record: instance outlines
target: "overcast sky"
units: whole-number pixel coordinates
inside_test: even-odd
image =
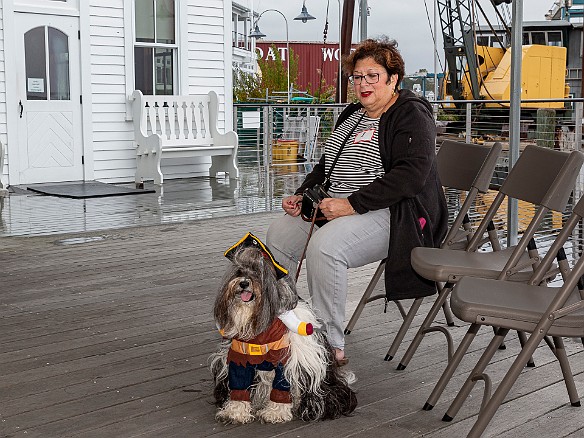
[[[413,73],[422,68],[434,71],[434,45],[430,26],[434,23],[433,0],[367,0],[370,11],[368,19],[368,37],[374,37],[384,34],[398,41],[399,47],[406,63],[406,73]],[[307,11],[317,19],[304,23],[293,19],[301,13],[302,0],[253,0],[253,9],[259,13],[268,9],[276,9],[283,13],[288,21],[289,41],[322,41],[325,22],[327,3],[330,3],[328,15],[329,24],[327,41],[339,43],[339,0],[306,0]],[[261,31],[266,35],[265,40],[286,41],[286,29],[284,20],[277,12],[265,12],[259,23]],[[523,0],[524,10],[524,21],[545,20],[545,15],[553,4],[555,0]],[[358,19],[355,15],[354,23],[353,42],[359,41]],[[484,10],[493,11],[489,0],[479,0]],[[510,15],[513,6],[504,4]],[[441,41],[440,37],[438,51],[442,57]],[[426,3],[430,19],[430,24],[426,13]],[[356,10],[360,0],[355,0]],[[437,71],[442,70],[439,63]],[[483,21],[479,24],[487,24]]]

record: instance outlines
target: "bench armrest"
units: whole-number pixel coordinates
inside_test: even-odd
[[[230,131],[224,134],[220,134],[216,132],[214,138],[214,146],[232,146],[237,147],[238,143],[238,135],[234,131]]]

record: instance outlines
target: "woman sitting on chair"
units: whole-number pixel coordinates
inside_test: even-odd
[[[307,280],[313,306],[324,322],[329,341],[335,349],[337,362],[342,365],[347,362],[344,352],[344,321],[348,284],[347,269],[386,259],[385,283],[388,299],[418,298],[436,293],[435,284],[419,277],[410,266],[411,249],[418,246],[438,247],[446,234],[448,217],[446,201],[437,172],[435,156],[435,125],[431,105],[410,91],[397,88],[406,71],[395,41],[383,37],[379,40],[368,39],[363,42],[342,62],[359,102],[351,104],[340,114],[335,129],[327,140],[321,159],[294,194],[283,199],[282,206],[287,214],[271,223],[267,235],[267,243],[276,257],[292,274],[300,261],[311,225],[300,217],[303,191],[318,184],[324,186],[330,197],[322,200],[319,206],[328,222],[316,228],[306,250]]]

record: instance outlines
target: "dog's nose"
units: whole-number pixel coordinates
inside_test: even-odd
[[[247,289],[249,286],[249,281],[247,280],[244,280],[240,281],[239,285],[241,289]]]

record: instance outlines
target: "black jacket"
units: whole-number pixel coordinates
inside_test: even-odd
[[[386,293],[389,299],[395,300],[428,296],[436,292],[435,283],[421,277],[411,268],[410,255],[412,249],[419,246],[439,247],[447,232],[448,220],[447,204],[437,171],[435,155],[435,125],[430,104],[408,90],[401,90],[397,100],[381,117],[379,127],[379,142],[381,158],[386,174],[351,194],[347,199],[358,214],[389,207],[391,216],[389,248],[385,272]],[[307,188],[323,182],[325,177],[324,154],[296,193],[301,193]],[[337,126],[362,107],[362,104],[350,104],[339,116]],[[426,221],[425,227],[421,230],[420,217]]]

